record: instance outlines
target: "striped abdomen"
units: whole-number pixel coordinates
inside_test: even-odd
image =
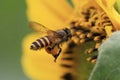
[[[35,41],[32,43],[30,48],[34,50],[37,50],[47,46],[51,44],[51,42],[48,36],[46,36],[41,38],[40,38]]]

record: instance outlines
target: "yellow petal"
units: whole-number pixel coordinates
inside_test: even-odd
[[[30,77],[30,79],[35,80],[61,80],[59,79],[61,75],[61,68],[59,66],[59,57],[56,64],[54,61],[53,55],[52,57],[51,55],[46,53],[44,50],[45,49],[43,49],[39,51],[34,51],[30,50],[30,46],[33,41],[38,38],[39,38],[38,34],[32,34],[28,35],[23,41],[23,45],[22,43],[23,48],[22,63],[23,68],[26,75]]]
[[[120,30],[120,19],[119,21],[120,17],[119,13],[115,10],[113,6],[116,1],[117,0],[95,0],[100,7],[104,10],[110,19],[113,24],[115,29],[118,30]]]
[[[79,6],[79,2],[81,1],[78,0],[72,0],[73,3],[75,8]]]
[[[69,5],[65,0],[51,0],[53,1],[49,0],[27,0],[27,7],[28,5],[27,13],[29,20],[36,21],[52,29],[55,28],[53,29],[58,29],[59,27],[63,27],[65,24],[66,20],[69,20],[67,19],[71,17],[70,16],[72,13],[73,12],[71,7]]]
[[[73,3],[75,8],[81,7],[83,5],[87,2],[89,1],[87,0],[72,0]]]
[[[105,28],[107,36],[108,38],[112,33],[112,27],[110,26],[105,26]]]

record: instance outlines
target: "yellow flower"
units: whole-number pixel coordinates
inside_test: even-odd
[[[119,30],[120,28],[120,21],[118,20],[120,17],[120,16],[115,10],[113,7],[113,5],[115,2],[115,0],[85,0],[81,1],[77,0],[69,0],[73,2],[74,6],[74,11],[73,9],[67,2],[66,0],[51,0],[53,1],[47,0],[27,0],[27,8],[28,6],[27,12],[28,20],[31,21],[35,21],[40,23],[53,30],[60,29],[65,26],[67,26],[68,22],[69,22],[75,18],[80,16],[79,13],[82,10],[80,9],[84,10],[87,7],[92,5],[100,11],[103,10],[108,16],[113,24],[113,27],[116,29],[114,30]],[[61,61],[59,58],[63,57],[60,54],[60,56],[57,61],[57,63],[54,63],[53,61],[53,57],[45,52],[43,49],[39,51],[34,51],[30,50],[30,46],[33,41],[41,37],[40,36],[40,35],[36,33],[31,33],[24,38],[22,46],[23,48],[22,61],[22,65],[25,73],[30,79],[35,80],[60,80],[60,78],[63,72],[60,66],[58,65],[62,62]],[[112,32],[112,27],[110,27],[106,26],[105,29],[108,37],[109,36],[110,36]],[[94,29],[93,30],[94,32]]]
[[[109,17],[111,21],[114,26],[114,27],[116,30],[120,30],[120,19],[119,21],[120,17],[120,14],[115,10],[114,5],[117,0],[95,0],[100,7],[104,10]],[[109,29],[108,29],[108,33],[112,34],[109,32]]]
[[[30,79],[37,80],[59,80],[61,74],[61,70],[58,64],[59,64],[59,58],[57,62],[58,63],[54,63],[53,58],[52,56],[48,54],[43,50],[38,51],[34,51],[30,50],[30,46],[32,42],[38,38],[39,38],[39,34],[33,33],[26,36],[23,41],[23,47],[22,64],[23,68],[26,75],[30,77]],[[27,13],[28,17],[31,22],[31,20],[34,21],[39,22],[49,28],[53,30],[55,30],[65,26],[65,24],[70,17],[73,12],[72,7],[70,7],[68,3],[64,0],[51,0],[53,1],[47,0],[27,0],[27,8],[28,6]]]

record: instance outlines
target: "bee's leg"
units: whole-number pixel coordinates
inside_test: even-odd
[[[46,52],[50,54],[53,54],[51,52],[53,49],[53,47],[49,46],[45,48]]]
[[[55,58],[54,61],[55,63],[57,59],[62,50],[58,44],[57,46],[59,49],[58,53],[55,55],[52,56]]]

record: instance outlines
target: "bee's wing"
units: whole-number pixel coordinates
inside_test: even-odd
[[[30,23],[29,21],[29,26],[42,37],[42,36],[47,35],[52,36],[56,36],[57,35],[56,31],[51,30],[46,27],[43,25],[39,23],[32,21]]]
[[[36,32],[37,32],[41,34],[45,34],[51,29],[49,29],[43,25],[37,22],[31,21],[29,23],[30,28],[31,28]]]

